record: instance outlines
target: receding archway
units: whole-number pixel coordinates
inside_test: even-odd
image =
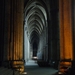
[[[47,12],[45,8],[45,4],[44,6],[43,2],[36,0],[30,0],[32,1],[28,1],[27,5],[25,7],[25,17],[24,15],[25,19],[24,18],[25,22],[25,25],[23,26],[27,29],[23,32],[25,33],[25,37],[24,37],[26,41],[24,42],[28,41],[26,42],[29,42],[27,47],[27,44],[24,43],[25,48],[24,49],[25,51],[26,57],[25,55],[25,60],[27,60],[32,59],[35,55],[38,59],[39,62],[39,59],[41,60],[45,61],[47,57],[45,57],[42,59],[41,59],[43,56],[42,54],[41,57],[39,58],[38,55],[40,53],[44,54],[43,53],[46,51],[47,51],[48,53],[48,49],[49,48],[44,48],[49,46],[46,45],[48,45],[48,41],[47,38],[48,40],[47,35],[48,35],[47,28],[48,30],[47,26],[48,28],[47,21]],[[29,54],[26,53],[27,52],[29,52]],[[27,57],[28,54],[29,56]],[[44,50],[46,49],[47,49],[47,50]]]

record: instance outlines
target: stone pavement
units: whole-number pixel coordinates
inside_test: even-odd
[[[33,66],[26,66],[25,68],[25,72],[27,72],[27,75],[55,75],[56,71],[57,72],[59,71],[49,67],[45,67]]]
[[[57,70],[56,70],[50,67],[39,67],[36,62],[37,61],[29,60],[30,61],[26,62],[25,68],[25,72],[27,72],[27,75],[57,75],[55,74],[59,71]]]
[[[29,60],[30,61],[26,62],[25,67],[25,72],[22,74],[21,74],[17,71],[14,71],[14,74],[13,71],[14,70],[3,67],[0,67],[0,75],[56,75],[55,73],[59,71],[57,70],[56,70],[50,67],[39,67],[36,62],[37,61]],[[26,73],[27,73],[28,74],[26,74]]]

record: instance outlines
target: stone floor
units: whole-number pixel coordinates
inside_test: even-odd
[[[27,75],[55,75],[56,72],[58,72],[58,70],[56,70],[50,67],[39,67],[36,62],[37,61],[29,60],[30,61],[26,62],[25,68],[25,72],[27,72]]]
[[[21,74],[17,71],[13,71],[12,69],[9,69],[4,67],[0,67],[0,75],[19,75]]]
[[[37,61],[29,60],[30,61],[26,62],[25,67],[25,72],[22,74],[21,74],[17,71],[13,72],[13,71],[14,70],[3,67],[0,67],[0,75],[57,75],[55,73],[59,71],[57,70],[56,70],[50,67],[39,67],[36,62]]]
[[[59,70],[56,70],[52,68],[48,67],[44,67],[34,66],[26,66],[25,71],[26,73],[27,71],[27,75],[55,75],[55,73]]]

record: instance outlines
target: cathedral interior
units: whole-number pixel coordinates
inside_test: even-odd
[[[1,69],[3,67],[13,69],[20,70],[20,72],[24,72],[26,67],[25,68],[25,63],[26,65],[27,61],[32,60],[36,61],[39,67],[44,67],[48,66],[58,70],[58,74],[69,75],[73,75],[73,73],[75,74],[74,70],[75,68],[75,32],[75,28],[74,24],[75,16],[75,0],[1,0],[0,5],[0,43],[0,65]],[[3,73],[2,75],[4,75]]]

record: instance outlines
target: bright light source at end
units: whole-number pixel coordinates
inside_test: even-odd
[[[35,59],[37,59],[37,57],[32,57]]]

